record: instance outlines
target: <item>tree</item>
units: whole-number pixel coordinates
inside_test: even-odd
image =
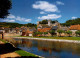
[[[50,30],[50,32],[49,33],[53,36],[55,34],[55,30]]]
[[[47,24],[48,22],[48,20],[43,20],[38,23],[42,24]]]
[[[66,31],[67,34],[69,34],[69,38],[72,33],[72,31]]]
[[[57,31],[59,34],[61,38],[61,33],[64,33],[64,30],[57,30]]]
[[[44,32],[44,37],[47,33],[48,35],[48,32]]]
[[[7,17],[9,13],[8,10],[11,9],[12,4],[11,1],[12,0],[0,0],[0,18],[6,18]]]
[[[79,30],[75,32],[77,36],[78,34],[80,37],[80,30]]]

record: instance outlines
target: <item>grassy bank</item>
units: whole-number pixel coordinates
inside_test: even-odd
[[[80,37],[30,37],[32,38],[40,38],[51,39],[60,39],[71,40],[80,40]],[[30,36],[17,36],[20,37],[28,37]]]
[[[2,39],[0,39],[0,41],[5,42],[3,43],[8,43],[8,42]]]
[[[39,57],[31,53],[21,50],[18,50],[16,51],[15,52],[22,56],[33,57]]]
[[[36,55],[25,51],[14,47],[15,51],[13,52],[15,52],[21,56],[22,57],[31,57],[36,58],[37,57],[38,58],[38,56]],[[8,43],[8,42],[2,39],[0,39],[0,41],[4,42],[5,44]]]

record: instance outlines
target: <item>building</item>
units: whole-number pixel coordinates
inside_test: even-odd
[[[75,32],[78,30],[80,30],[80,25],[71,25],[69,29],[70,29],[71,32],[72,30],[72,35],[75,36],[76,36]]]
[[[60,27],[60,23],[56,21],[54,22],[56,23],[52,23],[51,20],[50,21],[49,19],[47,24],[40,24],[39,20],[37,23],[37,29],[48,28],[52,28],[53,26],[57,26],[59,28]]]
[[[33,36],[33,33],[36,32],[36,28],[32,27],[21,27],[22,36]]]

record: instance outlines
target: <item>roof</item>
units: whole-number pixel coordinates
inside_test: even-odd
[[[58,29],[63,30],[68,30],[68,27],[61,27]]]
[[[80,25],[72,25],[71,27],[70,25],[70,30],[80,30]]]
[[[51,28],[44,28],[42,29],[38,29],[39,32],[47,32],[51,30]]]
[[[58,27],[56,26],[52,26],[52,29],[56,30]]]

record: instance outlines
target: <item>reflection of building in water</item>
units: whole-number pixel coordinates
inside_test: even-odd
[[[25,44],[25,46],[30,47],[32,47],[32,41],[28,40],[24,40],[26,39],[22,40],[22,44]]]
[[[64,51],[71,52],[72,54],[76,54],[80,55],[80,44],[73,43],[61,42],[54,42],[50,41],[52,42],[48,41],[38,41],[38,50],[40,51],[41,50],[47,52],[49,52],[51,54],[53,50],[54,53],[54,51],[58,53],[62,52],[60,51]]]

